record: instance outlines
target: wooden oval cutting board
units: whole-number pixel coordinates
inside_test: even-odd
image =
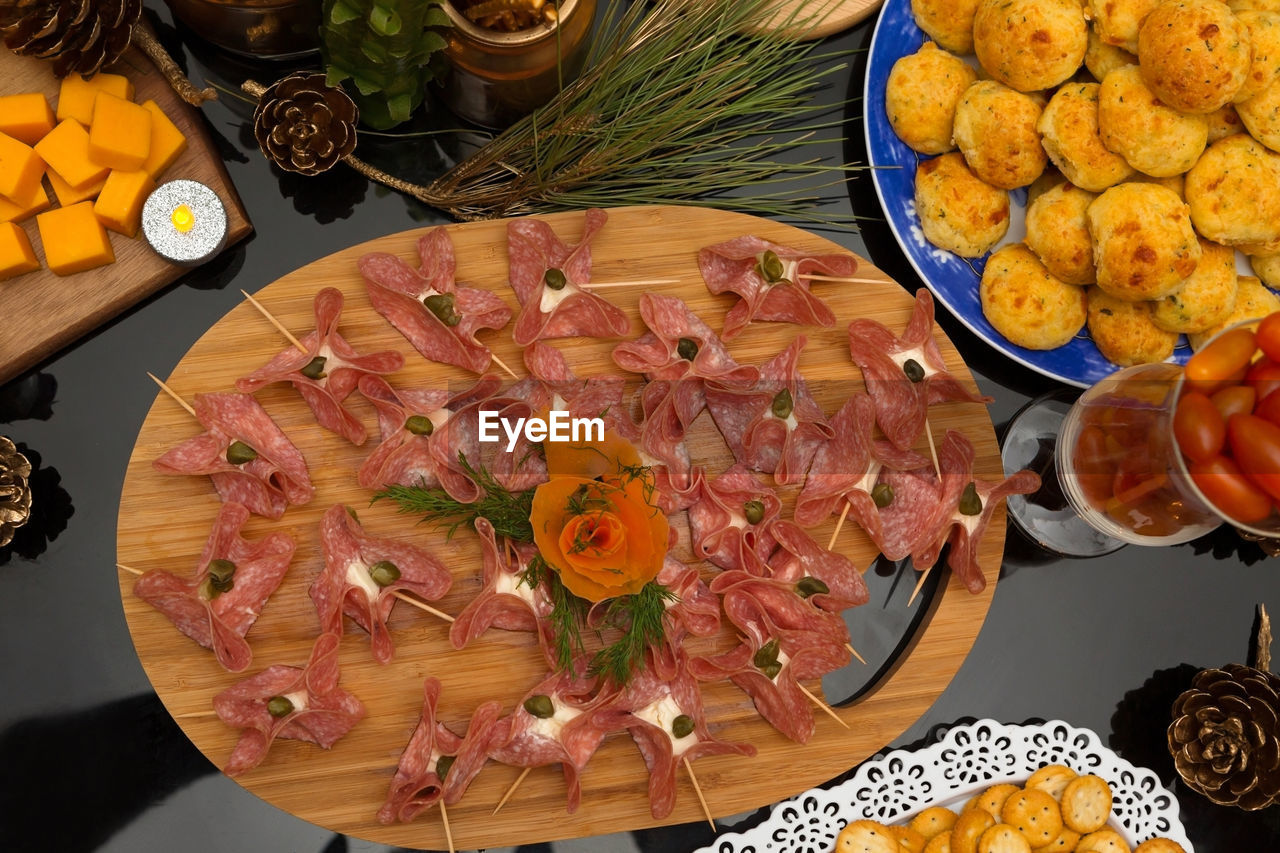
[[[806,39],[819,39],[841,32],[864,20],[880,8],[884,0],[777,0],[774,4],[777,10],[763,29],[782,25],[790,19],[806,20],[811,15],[814,19],[813,25],[804,29],[802,37]]]
[[[461,652],[450,648],[444,623],[400,602],[391,619],[397,657],[386,667],[372,662],[367,635],[349,623],[341,646],[342,685],[364,701],[369,715],[329,752],[297,741],[277,741],[262,765],[239,778],[241,785],[284,810],[336,831],[391,845],[445,849],[446,841],[436,809],[408,825],[382,826],[375,820],[401,752],[420,716],[423,677],[433,674],[444,683],[439,718],[460,734],[479,703],[498,698],[507,712],[545,674],[531,635],[492,631]],[[272,386],[256,396],[306,455],[317,491],[313,503],[289,509],[279,523],[254,517],[245,529],[251,539],[281,529],[299,544],[289,573],[248,636],[256,657],[245,674],[232,675],[131,592],[134,576],[120,572],[123,607],[140,658],[160,698],[196,745],[216,764],[223,765],[240,734],[213,716],[182,717],[208,711],[214,694],[273,663],[303,665],[319,625],[306,589],[322,568],[317,520],[335,502],[353,506],[371,535],[401,537],[433,550],[454,572],[454,587],[437,605],[448,613],[458,613],[479,588],[480,557],[474,532],[461,532],[451,540],[380,503],[369,507],[370,493],[356,486],[355,472],[375,441],[359,449],[316,426],[299,396],[289,386]],[[848,729],[817,713],[817,732],[806,746],[788,741],[760,719],[748,698],[728,682],[704,687],[707,715],[716,737],[755,744],[757,757],[725,756],[696,761],[697,776],[713,814],[731,815],[784,798],[832,778],[889,743],[928,709],[964,660],[986,616],[1001,561],[1005,527],[1001,508],[980,546],[988,588],[976,596],[950,578],[925,606],[931,611],[880,684],[838,712]],[[448,815],[458,849],[497,847],[697,820],[702,815],[687,776],[680,774],[676,810],[663,821],[650,816],[645,765],[627,734],[608,737],[583,774],[583,802],[576,814],[565,814],[565,785],[558,768],[536,768],[496,817],[491,811],[520,770],[491,763]],[[662,291],[680,296],[716,330],[733,298],[710,295],[697,272],[696,252],[702,246],[750,233],[815,253],[845,250],[806,231],[752,217],[698,208],[643,207],[613,210],[593,245],[595,281],[678,278]],[[162,453],[202,429],[167,396],[158,396],[141,429],[129,464],[118,518],[118,561],[138,569],[193,573],[219,502],[207,478],[160,476],[150,463]],[[389,380],[400,387],[471,382],[463,370],[426,362],[370,307],[355,262],[365,251],[392,251],[416,264],[417,230],[377,239],[310,264],[255,294],[299,337],[312,328],[312,298],[322,286],[338,287],[347,297],[340,330],[362,353],[394,347],[406,354],[407,366]],[[802,333],[809,339],[800,366],[825,411],[832,412],[863,385],[848,355],[846,325],[854,317],[870,317],[901,331],[912,311],[912,297],[864,260],[858,272],[872,283],[814,285],[841,321],[831,330],[779,324],[755,324],[729,347],[738,361],[760,364]],[[188,401],[198,392],[223,391],[285,347],[283,340],[249,304],[241,304],[198,340],[167,380]],[[484,222],[447,227],[457,249],[459,280],[494,290],[515,308],[514,295],[507,286],[506,223]],[[979,403],[947,403],[931,410],[932,431],[960,430],[976,445],[978,476],[1000,477],[1001,463],[989,415]],[[706,412],[690,431],[692,459],[718,473],[733,461]],[[611,340],[556,341],[581,376],[612,372]],[[851,521],[837,544],[861,568],[871,564],[877,551]],[[643,331],[636,308],[642,287],[601,291],[631,315],[633,336]],[[505,332],[485,333],[485,340],[507,364],[520,369],[521,353]],[[575,242],[582,232],[581,212],[544,217],[564,239]],[[970,376],[954,347],[938,333],[947,365],[965,380]],[[377,427],[372,408],[355,394],[348,403],[373,433]],[[849,611],[853,620],[877,621],[882,601]],[[687,525],[677,516],[678,555],[689,559]],[[725,635],[689,647],[695,653],[732,639]],[[829,521],[813,533],[825,545],[834,527]]]

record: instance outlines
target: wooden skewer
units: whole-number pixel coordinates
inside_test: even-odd
[[[691,765],[687,757],[682,756],[682,761],[689,777],[707,821],[714,832],[718,831]]]
[[[241,292],[245,297],[262,315],[266,319],[296,348],[301,352],[305,354],[309,352],[307,348],[293,335],[289,331],[279,320],[251,295],[246,291],[241,288]]]
[[[497,813],[507,801],[531,771],[534,768],[530,766],[525,768],[519,776],[507,790],[493,810],[492,814],[496,815]]]
[[[843,727],[848,729],[849,727],[832,708],[806,688],[798,682],[796,683],[799,688],[819,709],[824,711]]]
[[[941,473],[935,444],[930,423],[926,416],[925,425],[927,438],[934,468],[939,480],[941,480]]]
[[[491,352],[491,357],[494,362],[513,378],[519,380],[521,377],[515,373],[512,369],[495,354]]]
[[[217,712],[212,709],[202,711],[174,715],[174,719],[180,719],[201,718],[213,716],[217,716]]]
[[[884,284],[883,280],[858,277],[846,277],[830,276],[814,274],[803,274],[801,277],[816,281],[847,283]]]
[[[833,550],[843,525],[847,517],[852,504],[846,499],[840,515],[826,550]]]
[[[921,590],[932,569],[932,566],[922,572],[914,589],[908,601],[908,607],[911,606]]]
[[[117,568],[123,570],[132,574],[136,576],[140,576],[145,573],[134,568],[117,563]]]
[[[857,651],[851,644],[847,643],[846,642],[845,647],[850,652],[853,657],[860,661],[864,666],[867,662]]]
[[[679,279],[653,279],[649,280],[642,280],[611,282],[588,282],[578,286],[587,290],[609,288],[637,286],[645,286],[671,284],[679,283]]]
[[[445,832],[449,853],[455,853],[455,847],[445,804],[442,796],[438,802],[441,814],[442,822]]]
[[[196,417],[195,410],[163,381],[148,371],[147,374],[159,387],[187,411],[191,416]]]
[[[398,590],[392,594],[400,600],[412,605],[441,619],[451,623],[455,621],[454,617]]]

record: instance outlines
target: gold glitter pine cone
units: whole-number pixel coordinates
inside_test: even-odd
[[[274,83],[262,94],[254,113],[254,134],[265,157],[286,170],[310,176],[324,172],[354,150],[356,143],[356,125],[359,114],[354,102],[342,89],[326,85],[324,73],[297,72]]]
[[[1168,744],[1177,770],[1187,786],[1216,803],[1253,811],[1272,805],[1280,796],[1280,679],[1272,673],[1233,663],[1221,669],[1204,669],[1195,676],[1191,688],[1179,696],[1173,706],[1173,721],[1168,730]]]
[[[6,46],[18,54],[54,60],[54,74],[60,78],[75,72],[88,77],[116,61],[129,47],[143,11],[142,0],[1,0],[0,5],[0,25]]]
[[[30,463],[24,455],[18,452],[13,442],[4,436],[0,436],[0,548],[10,543],[17,529],[28,521],[31,507],[31,493],[29,480],[32,469]]]

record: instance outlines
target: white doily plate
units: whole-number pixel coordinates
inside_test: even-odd
[[[850,779],[829,789],[814,789],[777,804],[765,821],[744,833],[726,833],[697,853],[832,853],[838,832],[850,821],[866,818],[885,823],[898,823],[933,805],[956,806],[992,784],[1024,781],[1034,771],[1045,764],[1063,764],[1081,774],[1091,773],[1102,777],[1111,786],[1115,800],[1110,824],[1131,846],[1154,837],[1167,837],[1195,853],[1179,820],[1178,801],[1152,771],[1134,766],[1104,746],[1094,732],[1057,721],[1036,725],[1006,725],[989,719],[948,729],[937,743],[915,750],[896,750],[861,764]]]

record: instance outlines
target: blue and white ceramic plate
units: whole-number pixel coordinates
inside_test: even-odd
[[[974,333],[1006,356],[1047,376],[1084,388],[1119,369],[1101,355],[1085,330],[1065,346],[1046,351],[1029,350],[1012,344],[991,326],[983,315],[979,298],[979,282],[987,258],[966,259],[933,246],[924,237],[914,207],[914,175],[922,157],[899,140],[888,121],[885,106],[885,88],[892,65],[900,58],[918,51],[926,35],[915,25],[909,0],[886,0],[876,27],[869,54],[864,99],[866,139],[875,185],[882,208],[896,239],[918,274],[943,304]],[[1023,241],[1026,190],[1011,192],[1010,228],[1001,245]],[[1191,352],[1184,340],[1180,340],[1172,360],[1183,364]]]

